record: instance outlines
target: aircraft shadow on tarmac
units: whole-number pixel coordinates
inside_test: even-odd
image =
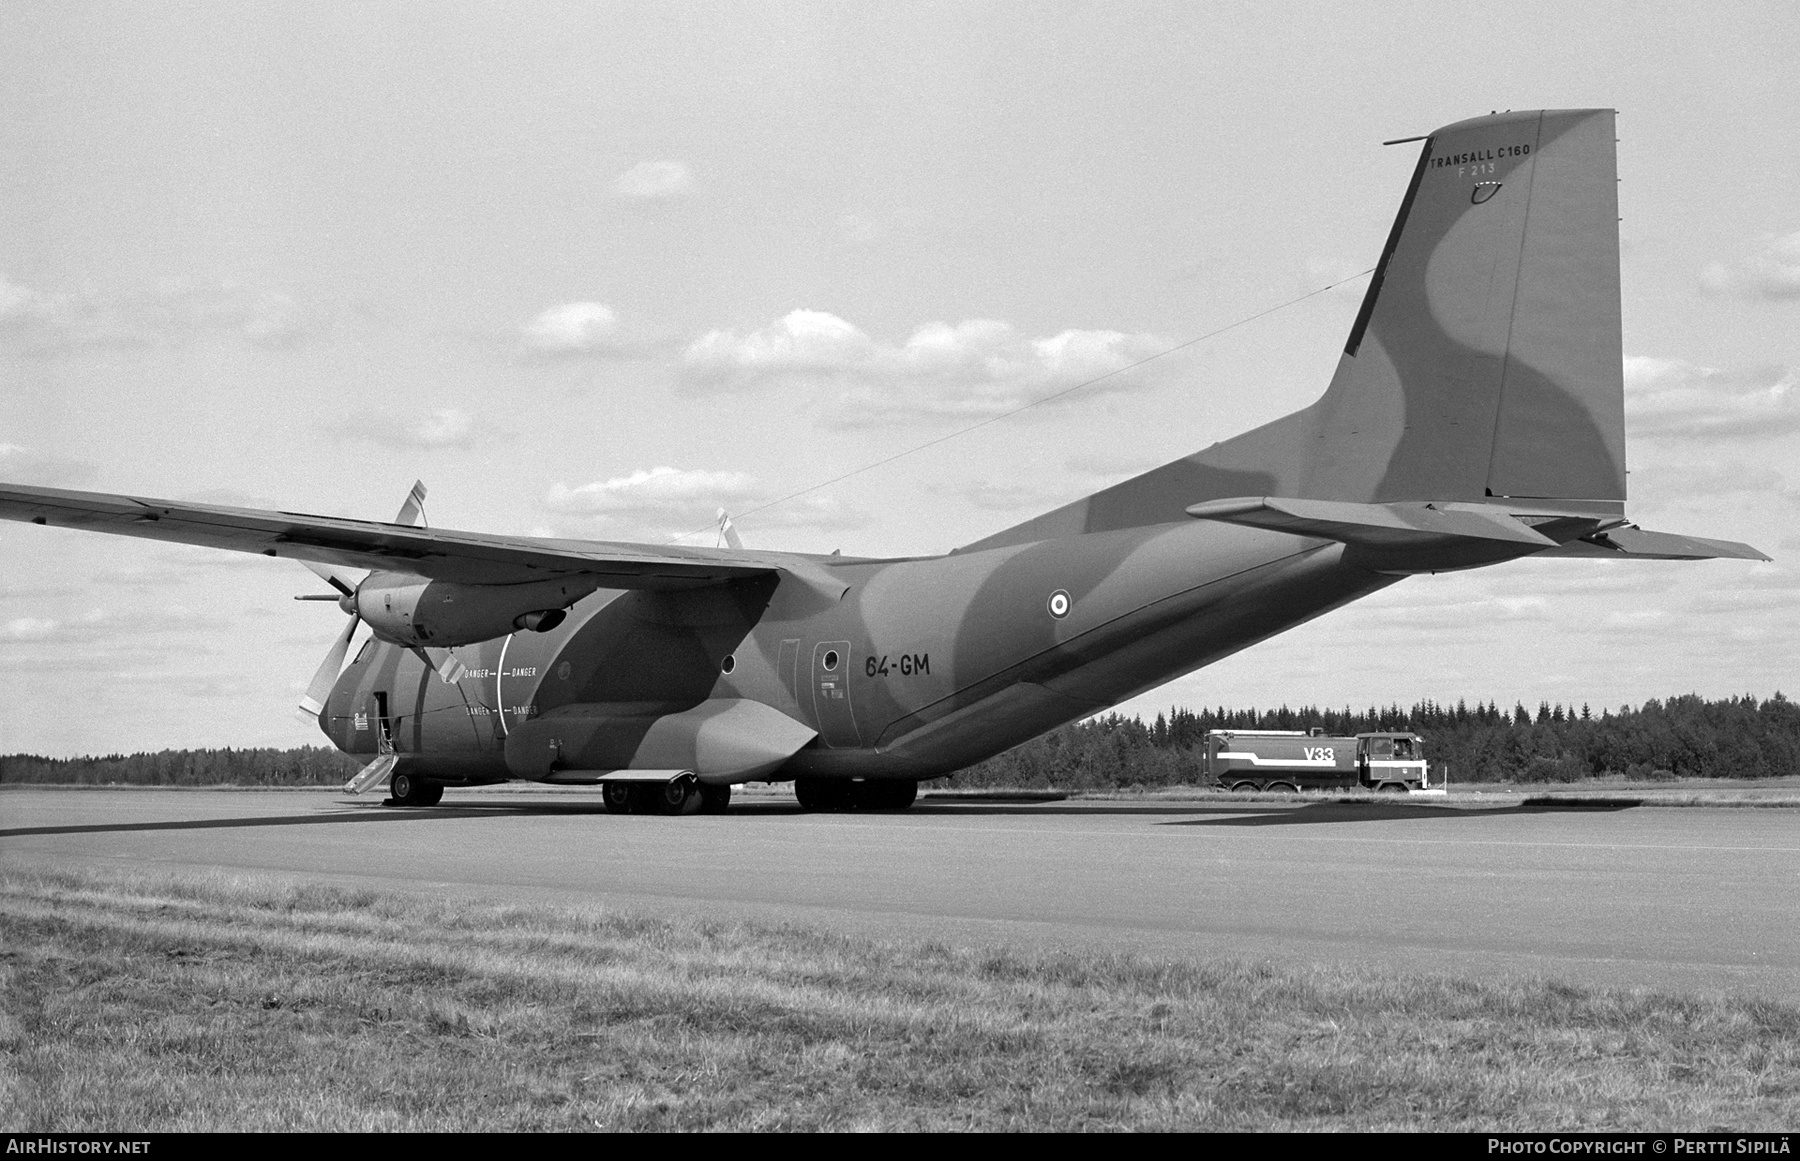
[[[1455,818],[1464,819],[1566,812],[1613,812],[1640,806],[1642,800],[1626,798],[1576,799],[1539,798],[1508,807],[1474,808],[1357,802],[1320,802],[1291,807],[1256,804],[1202,805],[1094,801],[1070,803],[1055,813],[1181,816],[1204,814],[1216,817],[1186,817],[1157,824],[1169,826],[1253,827]],[[354,810],[320,813],[79,825],[0,828],[0,838],[73,834],[174,831],[494,818],[500,817],[601,815],[608,813],[599,802],[591,804],[531,803],[431,807],[388,810],[369,802]],[[971,815],[1043,815],[1050,800],[1011,802],[923,801],[911,813]],[[797,803],[747,803],[730,809],[732,815],[802,815]]]
[[[171,821],[25,827],[0,829],[0,838],[53,835],[226,829],[331,824],[414,821],[430,819],[491,817],[515,813],[511,809],[481,808],[425,808],[391,812],[380,810],[323,814],[306,814],[175,820]],[[573,810],[566,813],[585,813],[585,810]]]
[[[1160,823],[1166,826],[1254,827],[1350,823],[1373,821],[1413,821],[1453,819],[1471,820],[1507,816],[1576,812],[1587,813],[1617,812],[1642,805],[1642,800],[1626,798],[1590,799],[1542,799],[1529,799],[1515,806],[1464,808],[1444,806],[1350,802],[1318,803],[1287,809],[1248,808],[1255,813],[1235,813],[1230,817],[1189,819]]]
[[[31,836],[201,830],[418,821],[464,820],[507,817],[607,815],[611,813],[598,800],[591,804],[561,803],[456,804],[447,802],[440,806],[386,810],[374,803],[343,804],[354,809],[325,813],[191,819],[144,822],[57,825],[0,829],[0,839]],[[731,807],[731,814],[796,815],[803,813],[795,802],[779,802]]]

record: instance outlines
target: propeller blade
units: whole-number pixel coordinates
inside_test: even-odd
[[[428,527],[423,508],[427,490],[422,481],[415,481],[407,498],[400,508],[394,523],[401,525]]]
[[[352,575],[336,567],[311,561],[300,561],[304,566],[329,584],[342,596],[353,596],[358,582]]]
[[[436,672],[442,682],[446,684],[455,684],[466,674],[466,668],[451,650],[415,647],[413,651],[425,664],[427,668]]]
[[[348,781],[341,789],[352,794],[360,794],[388,780],[397,762],[397,755],[393,753],[386,753],[378,756]]]
[[[729,516],[723,508],[718,508],[717,513],[717,522],[719,542],[717,546],[727,546],[735,550],[741,550],[743,546],[742,541]]]
[[[340,673],[352,638],[360,623],[360,617],[352,616],[319,667],[299,705],[300,711],[316,720],[321,712]]]

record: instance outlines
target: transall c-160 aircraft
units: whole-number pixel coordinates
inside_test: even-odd
[[[324,577],[349,619],[302,704],[338,749],[372,759],[350,786],[389,785],[393,802],[432,805],[446,787],[514,780],[599,785],[609,809],[722,810],[735,783],[792,779],[803,807],[897,809],[912,804],[918,785],[1143,692],[1414,574],[1479,567],[1530,556],[1768,559],[1747,545],[1645,531],[1627,521],[1614,111],[1515,111],[1458,122],[1429,135],[1327,391],[1309,407],[939,557],[879,559],[501,536],[419,527],[413,501],[392,524],[0,484],[0,517],[292,558]],[[347,667],[342,663],[359,622],[374,634]]]

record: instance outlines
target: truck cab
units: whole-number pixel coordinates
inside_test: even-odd
[[[1356,735],[1358,781],[1362,786],[1379,790],[1415,792],[1431,790],[1428,768],[1424,758],[1422,740],[1418,735],[1404,732],[1371,732]]]

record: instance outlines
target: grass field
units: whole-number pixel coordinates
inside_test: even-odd
[[[1503,1129],[1780,1129],[1800,1124],[1800,1009],[1776,1003],[1435,978],[1400,980],[1332,967],[1009,951],[847,937],[818,929],[485,905],[334,888],[289,889],[133,874],[0,872],[0,1131],[276,1129]]]

